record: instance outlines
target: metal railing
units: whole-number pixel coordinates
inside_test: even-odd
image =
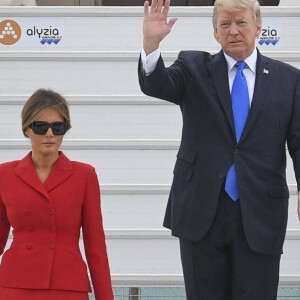
[[[115,300],[186,300],[185,291],[185,287],[113,287],[114,297]],[[300,287],[279,287],[278,290],[277,300],[300,300]],[[94,294],[90,294],[90,300],[95,300]]]

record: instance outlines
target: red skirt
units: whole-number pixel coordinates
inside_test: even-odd
[[[12,288],[0,287],[0,299],[3,300],[88,300],[89,298],[87,292],[70,291],[62,290],[50,290],[26,289]]]

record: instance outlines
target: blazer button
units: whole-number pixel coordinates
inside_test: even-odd
[[[29,251],[32,247],[32,245],[28,243],[29,244],[26,244],[27,251],[28,249]]]
[[[56,230],[55,226],[52,226],[49,228],[50,232],[55,232]]]
[[[24,214],[25,216],[29,216],[29,214],[30,214],[28,210],[24,210]]]
[[[33,228],[31,226],[27,226],[27,230],[28,232],[32,232]]]
[[[220,179],[224,179],[225,177],[226,176],[222,173],[220,173],[219,176]]]
[[[54,243],[50,243],[49,246],[50,249],[54,249],[55,248],[55,244]]]
[[[48,211],[49,215],[54,215],[54,209],[49,209]]]

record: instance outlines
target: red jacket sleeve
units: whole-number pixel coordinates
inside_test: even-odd
[[[0,255],[2,255],[7,242],[8,237],[10,229],[10,225],[6,212],[6,208],[2,200],[0,195]]]
[[[85,251],[93,285],[95,293],[96,300],[114,300],[112,289],[109,266],[106,248],[102,219],[100,201],[100,193],[98,179],[93,167],[89,172],[86,184],[84,204],[83,205],[83,221],[82,226]]]

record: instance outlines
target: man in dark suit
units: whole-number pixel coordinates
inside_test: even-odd
[[[293,161],[299,191],[300,183],[300,72],[296,68],[261,55],[255,46],[255,39],[260,34],[262,22],[258,0],[216,0],[213,13],[214,36],[223,49],[215,55],[199,51],[182,51],[173,65],[165,69],[159,48],[160,42],[170,31],[177,18],[167,20],[170,1],[166,0],[164,8],[162,0],[153,0],[151,7],[145,2],[143,50],[139,64],[139,81],[142,90],[145,94],[172,102],[180,106],[183,118],[182,138],[174,170],[174,176],[163,226],[171,229],[173,235],[179,237],[183,270],[188,300],[276,300],[279,275],[279,264],[286,231],[289,193],[286,181],[286,142]]]

